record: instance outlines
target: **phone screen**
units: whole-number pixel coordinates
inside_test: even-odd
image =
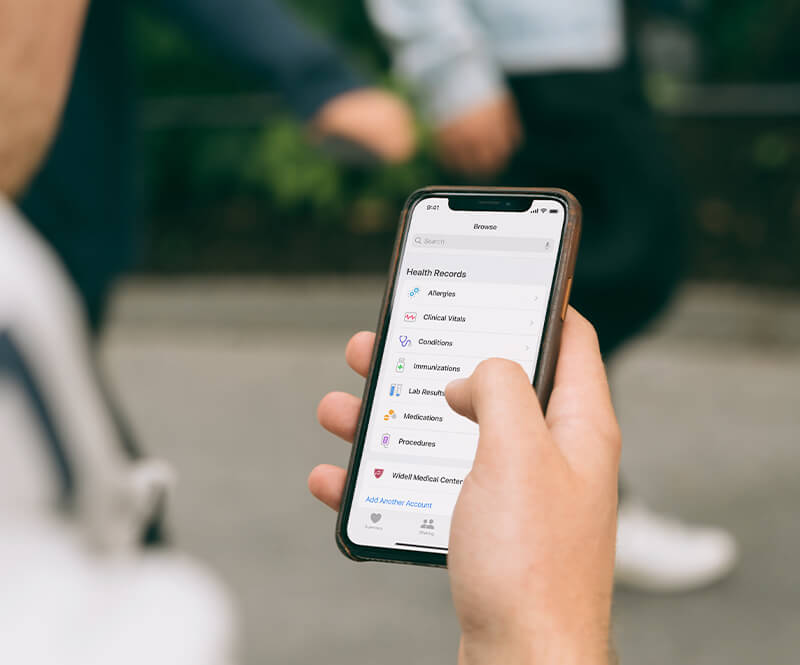
[[[464,479],[473,463],[478,440],[478,425],[454,413],[445,401],[445,386],[453,379],[469,377],[481,360],[500,356],[518,362],[533,382],[567,210],[559,200],[526,197],[510,211],[459,209],[450,197],[432,197],[420,199],[413,208],[398,263],[399,267],[389,305],[385,343],[379,361],[371,408],[367,415],[363,447],[346,528],[348,538],[356,545],[446,554],[451,516]]]

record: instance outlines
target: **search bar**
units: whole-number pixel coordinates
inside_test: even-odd
[[[424,249],[480,250],[489,251],[539,252],[544,253],[552,251],[555,245],[553,239],[522,237],[497,237],[477,236],[417,234],[412,237],[412,243],[414,247]]]

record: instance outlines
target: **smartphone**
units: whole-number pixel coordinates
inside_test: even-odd
[[[581,208],[573,195],[560,189],[430,187],[413,192],[403,210],[385,294],[337,525],[337,545],[350,559],[446,566],[451,516],[462,484],[472,465],[478,442],[478,425],[450,410],[443,393],[450,380],[468,377],[483,359],[502,356],[521,364],[545,409],[552,386],[563,320],[566,312],[580,234]]]

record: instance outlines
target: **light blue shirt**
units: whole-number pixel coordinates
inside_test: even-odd
[[[412,83],[419,95],[423,109],[435,124],[443,124],[471,107],[499,96],[506,91],[505,74],[538,73],[611,69],[620,64],[625,55],[624,16],[621,0],[366,0],[369,13],[377,28],[387,40],[393,55],[395,69],[399,75]]]

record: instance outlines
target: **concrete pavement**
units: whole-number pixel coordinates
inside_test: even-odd
[[[133,281],[121,289],[104,347],[104,362],[146,448],[174,463],[181,477],[171,519],[178,542],[216,568],[240,598],[244,619],[247,663],[367,663],[423,665],[455,661],[458,632],[443,571],[398,566],[353,564],[340,556],[333,542],[334,514],[311,500],[305,487],[306,472],[317,462],[346,463],[348,449],[316,425],[315,404],[328,389],[346,389],[360,394],[362,383],[345,366],[341,350],[353,330],[375,327],[382,287],[381,278]],[[628,348],[612,367],[612,384],[625,438],[624,469],[629,485],[656,507],[692,520],[724,525],[735,533],[744,551],[742,562],[734,577],[709,590],[671,598],[620,592],[615,601],[615,636],[623,662],[652,664],[797,663],[800,650],[800,482],[800,296],[743,290],[737,287],[689,286],[660,327]]]

